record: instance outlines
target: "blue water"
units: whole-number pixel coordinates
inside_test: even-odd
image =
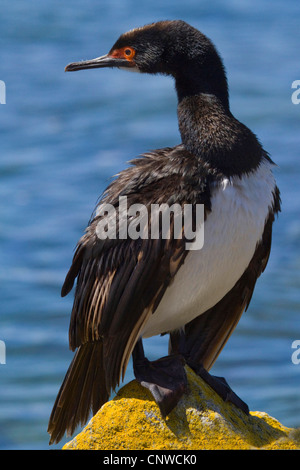
[[[56,394],[73,354],[68,349],[68,325],[73,295],[61,300],[60,289],[73,255],[73,249],[88,221],[97,199],[113,175],[126,166],[128,160],[147,150],[180,143],[176,114],[176,98],[172,79],[135,74],[114,70],[98,70],[66,74],[63,66],[72,61],[95,57],[106,53],[119,35],[128,29],[162,19],[183,19],[200,29],[214,41],[225,62],[229,79],[232,113],[255,132],[278,165],[276,176],[282,194],[283,211],[275,225],[272,255],[267,269],[258,284],[251,306],[240,322],[213,369],[216,374],[225,376],[236,392],[255,410],[266,411],[287,426],[300,427],[300,366],[292,363],[292,342],[300,338],[300,200],[299,195],[300,167],[300,107],[291,102],[291,83],[299,78],[300,4],[292,0],[247,0],[241,1],[171,0],[146,2],[142,0],[76,0],[72,2],[26,0],[2,0],[0,14],[0,79],[6,83],[6,105],[0,105],[0,138],[1,146],[0,169],[0,339],[6,344],[6,364],[0,364],[0,449],[48,449],[47,423]],[[154,338],[146,342],[150,358],[166,354],[166,339]],[[130,366],[125,381],[133,379]]]

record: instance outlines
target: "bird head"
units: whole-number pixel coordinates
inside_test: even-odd
[[[121,35],[107,54],[91,60],[70,63],[66,66],[65,71],[73,71],[96,68],[115,67],[143,73],[172,75],[176,81],[177,91],[182,90],[184,96],[187,91],[191,94],[195,94],[199,91],[206,92],[213,92],[213,87],[217,90],[221,86],[227,95],[227,84],[223,64],[212,42],[202,33],[182,20],[174,20],[172,21],[162,21],[150,24],[143,27],[134,29]]]

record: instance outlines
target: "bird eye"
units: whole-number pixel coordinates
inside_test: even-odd
[[[110,56],[114,58],[125,59],[131,62],[134,57],[135,57],[136,53],[135,49],[134,49],[131,47],[127,46],[127,47],[120,48],[118,49],[114,49],[110,54]]]
[[[125,49],[124,47],[124,55],[126,59],[131,60],[132,60],[135,55],[135,51],[134,49],[130,47],[126,47]]]

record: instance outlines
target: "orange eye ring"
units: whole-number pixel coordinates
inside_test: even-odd
[[[134,58],[136,54],[136,50],[129,46],[127,46],[122,48],[113,50],[110,54],[111,57],[121,59],[125,59],[132,63],[133,66],[134,64],[133,58]]]
[[[135,56],[136,52],[132,47],[127,46],[119,49],[115,49],[111,54],[111,57],[123,59],[125,59],[129,61],[132,61]]]
[[[124,58],[125,58],[130,61],[133,59],[136,53],[136,51],[131,47],[127,47],[123,48],[123,54]]]

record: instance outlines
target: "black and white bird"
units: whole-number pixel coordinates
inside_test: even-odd
[[[165,148],[146,153],[131,162],[131,166],[120,172],[104,192],[87,228],[77,245],[72,264],[62,288],[62,296],[67,295],[77,281],[69,332],[70,349],[76,351],[56,399],[49,423],[50,443],[58,442],[65,433],[72,434],[78,424],[85,424],[91,411],[95,414],[122,380],[131,355],[136,379],[150,389],[164,417],[169,414],[187,388],[184,365],[188,365],[226,400],[230,401],[247,413],[249,408],[231,389],[225,379],[212,376],[209,371],[249,304],[257,279],[266,267],[270,253],[273,221],[280,208],[280,196],[272,171],[274,164],[253,133],[230,113],[227,79],[222,61],[212,42],[198,30],[181,20],[157,22],[122,34],[108,54],[91,60],[68,64],[66,71],[108,67],[115,67],[143,73],[171,75],[174,79],[178,98],[178,120],[182,143],[172,148]],[[127,238],[98,238],[97,227],[103,215],[100,209],[107,203],[118,209],[120,196],[127,197],[128,206],[139,203],[149,210],[153,204],[204,206],[204,244],[200,250],[187,250],[184,226],[181,239],[170,229],[170,236]],[[144,355],[142,338],[165,334],[170,335],[168,356],[151,362]],[[192,211],[192,222],[195,227],[195,211]]]

